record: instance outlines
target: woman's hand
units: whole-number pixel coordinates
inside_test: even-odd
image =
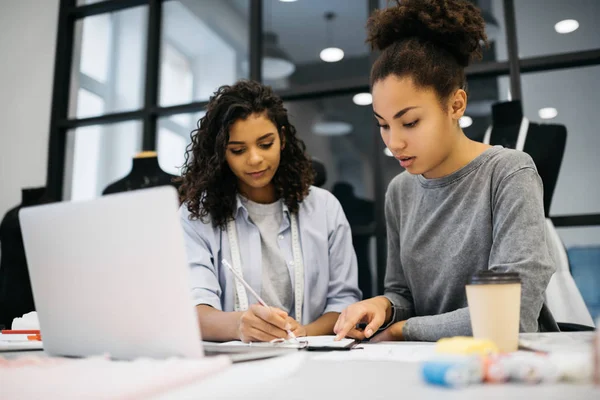
[[[404,340],[403,335],[403,328],[406,321],[402,321],[395,323],[390,326],[386,329],[373,337],[368,343],[376,343],[386,341],[400,341]]]
[[[336,333],[336,340],[341,340],[342,338],[349,337],[360,340],[371,337],[385,322],[391,318],[391,304],[389,300],[382,296],[362,301],[349,306],[341,313],[334,327],[334,333]],[[366,329],[362,330],[355,327],[360,323],[367,323]]]
[[[285,311],[275,308],[265,307],[259,304],[255,304],[250,306],[248,310],[242,314],[239,320],[238,332],[240,340],[244,342],[268,342],[275,339],[281,338],[286,339],[288,336],[287,330],[292,328],[288,320],[288,315]]]
[[[297,337],[303,337],[308,336],[307,332],[306,327],[300,324],[294,319],[288,316],[287,321],[291,327],[290,329],[293,334]]]

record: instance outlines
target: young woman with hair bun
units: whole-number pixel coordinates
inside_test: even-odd
[[[374,49],[381,52],[372,69],[370,78],[373,98],[373,110],[383,141],[406,171],[398,175],[388,186],[385,204],[388,252],[384,295],[353,304],[342,312],[334,328],[339,337],[370,338],[379,331],[373,340],[400,340],[435,341],[444,337],[472,334],[465,290],[469,277],[478,271],[519,272],[522,284],[520,331],[527,332],[556,328],[549,313],[543,312],[545,291],[554,269],[546,241],[541,179],[530,156],[523,152],[483,144],[469,139],[459,125],[459,119],[464,115],[468,99],[465,69],[473,59],[480,58],[486,41],[485,26],[481,13],[471,2],[463,0],[402,0],[392,7],[374,12],[368,22],[368,41]],[[366,323],[366,329],[357,328],[358,323]]]

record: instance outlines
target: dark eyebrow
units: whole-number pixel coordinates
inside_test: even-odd
[[[412,107],[407,107],[399,111],[394,115],[393,119],[397,119],[401,117],[407,112],[411,110],[417,108],[421,108],[417,106],[410,106]],[[384,120],[385,119],[375,112],[373,112],[375,116],[379,118]]]
[[[269,138],[276,135],[273,133],[268,133],[258,138],[257,141],[258,142],[265,139]],[[237,141],[230,141],[229,140],[228,145],[242,145],[246,144],[245,142]]]

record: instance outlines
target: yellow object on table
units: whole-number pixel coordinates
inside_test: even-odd
[[[479,355],[484,356],[499,353],[499,349],[493,341],[485,339],[476,339],[472,337],[454,337],[452,338],[448,338],[440,339],[436,344],[435,349],[437,353],[465,355]]]

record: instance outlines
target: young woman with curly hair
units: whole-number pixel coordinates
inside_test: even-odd
[[[486,41],[484,22],[479,10],[467,0],[401,0],[396,6],[375,12],[368,22],[368,43],[381,52],[371,71],[373,110],[383,141],[406,171],[398,175],[388,186],[385,205],[388,241],[388,255],[384,295],[352,305],[342,313],[334,329],[339,337],[369,338],[383,326],[383,331],[372,340],[400,340],[435,341],[443,337],[472,334],[465,290],[469,277],[476,272],[486,270],[520,273],[522,285],[520,329],[527,332],[556,328],[550,315],[542,311],[546,287],[554,270],[546,240],[541,181],[531,157],[525,153],[497,146],[491,147],[467,138],[458,124],[467,106],[465,70],[471,59],[481,56],[481,47]],[[364,330],[354,328],[358,322],[369,323]],[[542,322],[540,315],[549,317]]]
[[[180,211],[192,276],[192,288],[203,339],[214,341],[267,341],[287,337],[289,329],[297,336],[332,334],[339,312],[362,297],[357,282],[357,265],[348,222],[337,199],[327,191],[311,186],[313,178],[312,164],[305,154],[305,145],[297,136],[281,100],[267,87],[252,81],[241,81],[232,86],[221,86],[210,99],[206,113],[193,133],[183,169],[180,196],[182,204]],[[270,307],[260,306],[222,263],[223,259],[243,274],[245,279]]]

